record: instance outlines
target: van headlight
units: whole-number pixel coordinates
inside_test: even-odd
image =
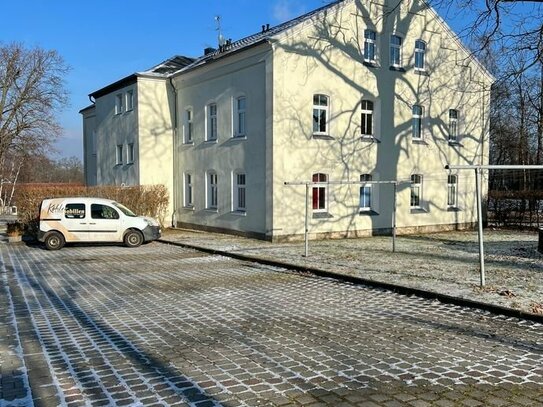
[[[144,218],[144,219],[148,226],[153,226],[151,227],[158,226],[159,226],[158,222],[155,219],[151,218]]]

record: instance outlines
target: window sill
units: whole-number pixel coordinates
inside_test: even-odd
[[[189,205],[191,206],[183,206],[183,209],[186,210],[194,211],[195,209],[193,205]]]
[[[424,139],[412,138],[412,142],[413,144],[424,145],[428,145],[428,144]]]
[[[194,141],[189,141],[187,142],[183,142],[182,144],[186,146],[192,146],[194,145]]]
[[[243,217],[247,216],[247,215],[246,211],[236,210],[232,211],[231,214],[235,216],[239,216]]]
[[[413,214],[425,214],[429,212],[425,209],[421,208],[410,208],[410,213]]]
[[[204,141],[204,144],[217,144],[218,142],[218,137],[217,139],[207,140]]]
[[[315,212],[312,214],[312,218],[315,219],[324,219],[333,218],[333,217],[330,213],[326,212]]]
[[[132,162],[128,162],[125,164],[130,166],[134,164],[133,160]]]
[[[447,212],[461,212],[461,209],[457,207],[448,207],[447,210]]]
[[[458,141],[449,140],[448,143],[451,146],[455,146],[462,147],[462,144]]]
[[[378,66],[377,62],[365,61],[363,61],[363,65],[370,68],[379,68],[379,64]]]
[[[390,66],[389,69],[391,71],[402,72],[406,72],[405,69],[405,68],[397,66]]]
[[[373,142],[380,143],[380,140],[376,137],[372,135],[371,136],[367,135],[362,135],[360,138],[361,141],[368,142]]]
[[[247,136],[245,135],[233,135],[231,139],[234,140],[247,140]]]
[[[425,70],[416,69],[415,68],[414,73],[418,75],[425,76],[429,77],[431,75]]]
[[[123,163],[117,163],[113,166],[115,167],[119,167],[123,166]]]
[[[371,209],[360,209],[359,211],[359,215],[362,216],[379,216],[379,213]]]
[[[218,209],[216,208],[206,208],[205,211],[211,213],[218,213]]]
[[[322,140],[334,140],[336,139],[332,136],[325,134],[313,134],[312,137],[313,139]]]

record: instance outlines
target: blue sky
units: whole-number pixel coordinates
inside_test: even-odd
[[[2,0],[2,14],[10,17],[3,19],[0,29],[0,41],[5,43],[14,41],[21,42],[30,47],[37,46],[48,49],[56,49],[72,69],[65,82],[70,94],[70,106],[61,113],[60,121],[64,128],[64,134],[57,144],[58,153],[55,158],[74,155],[82,159],[82,131],[81,118],[78,111],[90,104],[87,94],[132,73],[146,69],[173,55],[200,56],[206,46],[215,46],[217,34],[214,17],[220,14],[225,38],[237,39],[260,30],[262,24],[276,24],[325,4],[324,0],[279,0],[262,2],[254,0],[202,0],[198,1],[178,0],[164,0],[157,2],[135,0],[131,1],[96,0],[92,2],[84,2],[76,0],[24,0],[14,1]]]

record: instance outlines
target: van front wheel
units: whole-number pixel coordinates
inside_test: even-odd
[[[143,237],[142,233],[136,230],[130,230],[125,234],[124,239],[124,244],[128,247],[134,248],[140,246],[143,242]]]
[[[45,245],[48,250],[57,250],[61,249],[64,245],[65,244],[65,240],[62,234],[58,232],[54,231],[51,231],[45,238],[45,242],[44,240]]]

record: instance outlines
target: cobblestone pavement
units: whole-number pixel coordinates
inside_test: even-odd
[[[535,314],[543,315],[543,255],[537,252],[538,236],[536,232],[528,232],[485,229],[486,287],[480,290],[477,232],[461,231],[397,237],[396,252],[392,253],[392,241],[390,237],[379,237],[309,241],[309,257],[303,257],[305,243],[274,243],[222,234],[176,229],[168,229],[164,235],[163,240],[257,258],[283,262],[302,267],[311,267],[338,274],[352,276],[383,283],[391,283],[407,287],[456,297]]]
[[[1,406],[109,405],[248,406],[518,406],[543,405],[543,325],[364,287],[229,259],[153,242],[137,249],[112,246],[69,246],[56,253],[22,245],[0,245],[0,320]]]

